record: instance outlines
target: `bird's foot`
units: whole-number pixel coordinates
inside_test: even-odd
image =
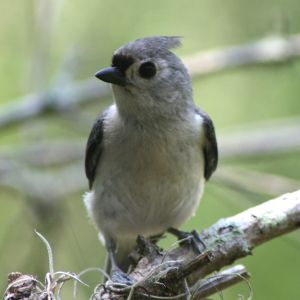
[[[114,267],[111,272],[111,278],[112,284],[115,284],[120,285],[125,287],[126,286],[130,286],[134,283],[131,277],[120,269],[121,268]]]
[[[178,240],[181,245],[188,245],[192,247],[197,254],[201,254],[206,250],[206,246],[199,233],[195,230],[188,232],[182,231],[175,228],[169,228],[167,231],[171,234],[177,237]]]
[[[165,237],[164,234],[165,233],[159,233],[161,234],[153,235],[148,238],[151,243],[156,244],[162,239]]]

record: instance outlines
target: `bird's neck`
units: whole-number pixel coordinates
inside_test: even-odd
[[[144,125],[148,125],[152,126],[156,124],[168,122],[177,122],[186,120],[194,110],[194,105],[193,101],[191,97],[185,99],[181,97],[181,99],[170,99],[169,101],[165,99],[145,99],[144,95],[142,100],[140,99],[129,97],[122,95],[122,97],[115,95],[115,100],[119,115],[123,120],[134,123]]]
[[[194,114],[194,107],[188,107],[185,109],[182,108],[178,111],[174,110],[174,107],[172,107],[167,111],[157,110],[153,109],[150,111],[139,111],[138,109],[130,110],[124,109],[124,107],[117,105],[118,114],[122,121],[126,124],[130,124],[140,128],[154,128],[169,127],[173,127],[173,125],[180,125],[180,123],[185,122],[190,119],[192,114]]]

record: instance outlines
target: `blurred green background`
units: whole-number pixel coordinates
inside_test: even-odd
[[[127,42],[140,37],[156,35],[183,35],[183,47],[174,51],[183,58],[201,51],[252,42],[258,39],[275,36],[287,37],[292,34],[300,33],[300,5],[298,0],[277,0],[253,1],[239,0],[157,1],[117,0],[104,1],[98,0],[80,1],[46,0],[10,1],[0,2],[0,197],[0,292],[6,285],[6,277],[9,272],[18,271],[29,274],[37,274],[42,282],[47,268],[47,256],[45,246],[34,233],[34,228],[42,233],[49,241],[53,248],[56,270],[79,272],[86,268],[102,266],[105,253],[97,238],[96,231],[88,221],[82,201],[82,195],[87,188],[83,165],[85,142],[92,124],[98,113],[113,100],[106,87],[92,78],[95,71],[109,64],[114,50]],[[183,227],[189,230],[195,228],[202,229],[212,224],[220,218],[232,215],[282,193],[293,191],[299,186],[300,148],[297,144],[274,151],[255,152],[232,154],[245,144],[236,136],[236,132],[245,137],[254,131],[262,134],[262,139],[255,142],[258,149],[268,141],[263,134],[266,127],[275,137],[274,143],[282,143],[275,135],[284,122],[288,129],[300,125],[300,60],[294,59],[280,63],[253,65],[193,78],[195,101],[213,117],[220,143],[221,155],[219,170],[207,187],[197,215]],[[297,232],[268,243],[256,249],[251,257],[241,260],[252,274],[251,283],[254,299],[291,300],[300,299],[299,281],[300,271],[300,240]],[[37,116],[16,122],[11,112],[22,108],[22,104],[31,102],[29,113],[38,108],[35,99],[48,102],[45,111]],[[74,88],[87,80],[93,87],[99,83],[99,98],[89,94],[80,105],[68,103],[78,96],[85,97]],[[249,292],[246,284],[242,283],[211,299],[247,299]],[[82,277],[91,287],[80,287],[78,299],[87,299],[100,279],[100,274],[94,273]],[[72,284],[68,283],[62,292],[66,299],[71,299]],[[168,239],[161,242],[166,248],[172,241]],[[101,87],[105,90],[105,97],[100,97]],[[69,100],[65,102],[56,102],[58,98]],[[291,134],[292,140],[298,136]]]

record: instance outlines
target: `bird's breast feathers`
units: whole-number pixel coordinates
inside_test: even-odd
[[[204,166],[203,156],[199,142],[201,135],[201,118],[195,115],[191,125],[183,124],[169,128],[167,134],[162,131],[153,131],[147,132],[145,128],[124,128],[124,124],[120,125],[117,119],[112,122],[104,134],[104,144],[102,156],[97,171],[94,184],[94,202],[98,202],[99,209],[96,209],[104,222],[106,218],[106,225],[113,226],[124,224],[118,230],[128,232],[137,230],[146,235],[157,233],[171,226],[179,226],[193,214],[202,193],[204,180],[203,174]],[[110,213],[106,209],[114,209],[114,219],[112,223],[108,219]],[[170,134],[170,130],[174,130],[174,134]],[[102,228],[107,226],[103,223]]]

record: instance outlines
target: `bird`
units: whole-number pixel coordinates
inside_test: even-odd
[[[192,82],[187,69],[179,57],[170,50],[181,45],[181,38],[176,36],[153,36],[134,40],[117,49],[113,54],[111,66],[98,71],[95,75],[98,79],[111,84],[114,102],[97,117],[87,141],[85,161],[85,170],[90,190],[83,196],[88,215],[101,235],[108,253],[110,271],[115,281],[131,282],[126,272],[130,263],[128,255],[134,247],[138,234],[145,237],[158,236],[166,232],[178,233],[181,225],[194,215],[202,196],[205,184],[217,168],[218,160],[218,150],[214,125],[208,114],[196,106],[193,100]]]

